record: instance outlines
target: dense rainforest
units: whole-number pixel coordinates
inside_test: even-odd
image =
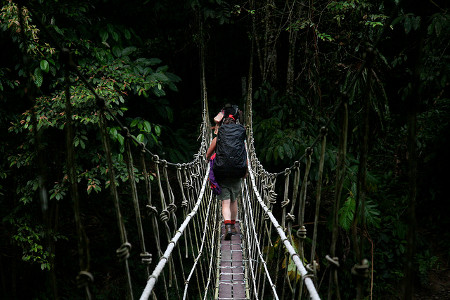
[[[448,232],[450,208],[445,188],[449,182],[450,114],[450,14],[446,0],[407,1],[403,0],[260,0],[164,0],[78,0],[51,0],[11,1],[3,0],[0,13],[0,138],[0,299],[80,299],[86,296],[75,280],[80,268],[73,202],[71,198],[66,148],[66,95],[71,94],[73,135],[76,161],[76,178],[79,187],[81,219],[89,242],[91,271],[95,276],[91,291],[95,299],[123,299],[122,270],[115,257],[119,234],[108,190],[107,169],[100,136],[98,108],[91,88],[105,99],[107,106],[141,143],[166,160],[176,163],[189,162],[198,149],[202,108],[201,100],[206,90],[211,120],[225,103],[235,103],[245,110],[247,96],[252,98],[254,141],[259,160],[270,171],[283,170],[302,156],[326,123],[329,139],[322,182],[321,235],[318,249],[329,249],[338,153],[342,148],[343,102],[348,109],[345,174],[339,203],[337,253],[341,260],[340,285],[342,299],[450,299],[450,237]],[[124,158],[124,132],[111,124],[107,129],[114,146],[112,150],[119,187],[128,180]],[[369,260],[370,270],[361,291],[355,293],[356,283],[349,270],[360,255]],[[309,185],[317,185],[317,172],[311,171]],[[314,205],[314,188],[309,188],[308,205]],[[365,243],[363,248],[355,247],[354,236]],[[125,220],[132,218],[131,207],[124,211]],[[320,292],[327,296],[327,284],[322,284]],[[135,286],[137,296],[145,281]],[[320,151],[314,151],[316,164]],[[363,212],[358,204],[363,197]]]

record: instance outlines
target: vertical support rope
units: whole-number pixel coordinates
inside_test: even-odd
[[[345,177],[347,145],[348,123],[348,105],[346,97],[343,103],[343,115],[341,135],[340,134],[337,162],[336,181],[333,210],[333,221],[330,254],[327,258],[330,262],[332,267],[330,274],[328,293],[328,300],[334,299],[341,300],[340,294],[337,270],[339,266],[339,260],[336,254],[336,245],[338,237],[338,232],[339,228],[338,221],[338,214],[342,195],[342,191]],[[334,285],[335,298],[332,297],[333,287]]]
[[[140,242],[141,251],[140,255],[142,263],[146,264],[147,277],[149,274],[149,266],[152,260],[152,255],[146,251],[144,235],[142,224],[140,209],[137,191],[136,182],[134,171],[134,167],[130,144],[130,134],[128,130],[125,133],[126,138],[125,139],[126,154],[127,158],[126,162],[130,184],[133,203],[134,208],[135,212],[136,224],[137,225],[139,242]]]
[[[307,231],[304,225],[304,218],[306,202],[308,179],[311,166],[311,158],[313,151],[312,147],[308,147],[305,151],[307,161],[306,164],[305,172],[303,180],[299,197],[300,198],[299,207],[298,213],[299,227],[296,234],[299,239],[298,244],[298,250],[301,260],[303,261],[305,260],[304,245],[304,241],[306,238]],[[301,295],[303,291],[303,281],[301,281],[300,284],[299,294]]]
[[[321,152],[319,164],[318,178],[317,183],[316,194],[316,198],[315,217],[314,222],[313,237],[311,249],[311,256],[310,263],[312,264],[312,268],[315,278],[317,274],[317,265],[315,259],[315,252],[317,240],[317,231],[319,219],[319,214],[321,197],[322,179],[324,163],[325,152],[326,146],[326,140],[327,130],[324,126],[321,130],[322,138]]]
[[[295,221],[295,217],[294,213],[297,200],[299,183],[300,181],[300,165],[299,160],[295,162],[294,174],[293,187],[292,200],[290,212],[286,216],[288,220],[288,232],[290,238],[292,234],[292,226]],[[293,242],[292,238],[290,242]]]
[[[88,240],[81,221],[80,204],[80,200],[78,188],[76,167],[75,166],[75,151],[73,143],[74,138],[74,134],[72,114],[72,108],[70,100],[70,83],[69,72],[67,62],[64,75],[65,83],[65,96],[66,136],[67,164],[68,176],[71,188],[71,197],[73,202],[74,216],[78,240],[77,241],[79,257],[79,261],[80,271],[76,279],[78,287],[83,287],[86,293],[86,298],[90,300],[92,296],[90,291],[89,284],[93,282],[94,276],[89,272],[90,266],[90,258],[88,246]],[[70,54],[66,53],[68,59],[70,59]]]
[[[313,152],[313,148],[307,148],[305,151],[307,160],[306,165],[305,173],[304,175],[300,193],[300,202],[299,206],[298,217],[300,229],[304,226],[304,218],[306,202],[307,189],[309,173],[310,172],[311,164],[312,159],[311,158]]]
[[[141,155],[141,162],[145,183],[147,198],[147,203],[146,207],[149,214],[151,218],[154,231],[156,246],[158,253],[158,259],[163,255],[161,248],[160,234],[158,222],[157,217],[158,212],[156,207],[152,205],[152,195],[151,184],[145,161],[145,156],[146,150],[142,146]],[[166,299],[170,299],[169,298],[166,282],[165,276],[163,273],[163,283]],[[148,277],[150,274],[146,275]],[[150,272],[148,269],[149,274]]]
[[[286,207],[289,205],[290,201],[288,197],[289,191],[289,184],[290,170],[287,168],[285,172],[285,180],[284,195],[283,200],[281,204],[282,210],[282,226],[285,231],[286,229],[285,223],[286,217]]]
[[[133,299],[133,295],[132,288],[131,278],[129,270],[128,263],[129,252],[131,248],[131,244],[127,240],[127,238],[122,216],[120,209],[118,193],[116,185],[115,172],[113,166],[112,158],[106,125],[105,117],[103,111],[99,111],[100,121],[100,127],[102,135],[103,144],[105,151],[106,158],[108,167],[108,172],[110,180],[110,190],[114,205],[122,244],[120,248],[116,250],[116,252],[120,260],[124,262],[125,270],[127,278],[128,295],[127,295],[129,299]]]

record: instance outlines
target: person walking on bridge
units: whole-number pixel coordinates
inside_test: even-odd
[[[238,211],[237,201],[241,193],[242,178],[246,177],[247,171],[247,153],[245,147],[246,131],[244,126],[239,123],[242,113],[236,105],[226,104],[220,113],[214,119],[219,126],[216,136],[211,142],[206,154],[208,160],[213,159],[213,170],[214,176],[221,190],[216,198],[222,202],[222,214],[225,226],[225,240],[230,240],[233,233],[236,233],[235,224]]]

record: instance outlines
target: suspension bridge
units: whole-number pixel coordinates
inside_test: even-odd
[[[318,275],[320,257],[316,255],[321,188],[327,133],[326,127],[321,128],[313,144],[305,152],[303,156],[290,167],[278,173],[269,173],[258,159],[253,140],[252,111],[251,97],[247,98],[245,113],[247,135],[246,146],[249,159],[248,175],[243,182],[242,194],[238,203],[239,209],[236,234],[228,241],[224,240],[224,228],[220,208],[220,201],[216,200],[209,185],[208,177],[210,165],[206,158],[206,152],[212,137],[206,94],[204,92],[202,117],[200,146],[192,161],[185,163],[174,163],[161,159],[138,141],[107,107],[101,97],[96,96],[98,103],[102,108],[100,122],[106,159],[111,182],[115,182],[114,165],[111,156],[111,142],[107,133],[108,121],[120,126],[125,134],[126,159],[131,195],[125,195],[133,202],[140,249],[139,257],[145,266],[146,283],[138,299],[282,299],[291,298],[320,299]],[[138,276],[129,264],[131,245],[127,237],[127,230],[121,212],[121,203],[116,184],[110,184],[111,193],[120,232],[121,244],[116,252],[125,269],[129,299],[136,299],[132,279]],[[318,181],[316,193],[315,218],[310,238],[305,223],[305,206],[309,173],[311,169],[313,147],[320,142],[320,160],[318,164]],[[335,254],[336,232],[333,231],[331,253],[325,256],[330,272],[330,286],[334,286],[334,295],[339,295],[337,280],[338,259]],[[87,295],[91,294],[89,287],[93,277],[88,270],[83,270],[82,266],[78,277],[79,285],[85,288]],[[156,242],[156,253],[148,253],[146,240],[150,235]],[[365,276],[369,265],[356,265],[356,273]],[[69,161],[73,169],[73,147],[68,144]],[[151,218],[151,226],[144,227],[142,219],[146,215]],[[336,107],[335,113],[341,108],[345,115],[343,125],[346,126],[346,104]],[[275,188],[277,180],[282,182],[282,191],[277,193]],[[338,185],[337,190],[342,189],[342,178],[337,178]],[[144,184],[145,195],[138,192],[143,190],[137,184]],[[155,182],[151,182],[149,168],[154,175]],[[140,164],[133,163],[138,152]],[[144,181],[137,181],[135,176],[144,176]],[[81,219],[77,218],[78,227],[82,228]],[[169,173],[176,174],[176,179],[170,178]],[[341,168],[344,153],[340,153]],[[180,206],[183,213],[175,213]],[[306,249],[306,238],[311,240]],[[66,108],[70,111],[70,104],[66,103]],[[74,168],[69,175],[75,176]],[[79,248],[83,248],[82,237]],[[69,129],[68,140],[72,138]]]
[[[215,199],[208,182],[209,164],[205,158],[211,137],[207,101],[204,100],[201,144],[193,161],[182,164],[176,164],[162,160],[148,150],[131,135],[127,133],[127,162],[139,236],[142,262],[148,264],[147,273],[148,279],[139,299],[160,298],[170,299],[174,289],[178,299],[281,299],[301,295],[314,299],[320,299],[317,289],[317,277],[318,259],[314,253],[317,239],[317,227],[315,223],[310,257],[304,246],[307,235],[306,227],[303,223],[309,170],[311,166],[312,147],[305,154],[304,179],[301,181],[302,165],[299,161],[280,173],[267,172],[257,158],[253,142],[251,103],[247,103],[248,138],[246,142],[249,159],[248,176],[243,182],[242,194],[239,200],[238,233],[229,241],[224,240],[223,222],[220,212],[220,202]],[[131,247],[126,237],[126,229],[121,218],[117,192],[111,184],[121,232],[122,244],[117,252],[125,263],[130,293],[132,293],[132,273],[126,263]],[[135,176],[136,172],[144,174],[147,191],[145,208],[152,217],[153,228],[143,228],[141,219],[142,201],[138,198]],[[154,165],[158,199],[152,199],[145,156],[149,156]],[[145,239],[148,231],[156,237],[157,242],[156,265],[151,264],[153,256],[147,253]],[[134,165],[131,148],[132,143],[141,147],[141,171]],[[326,130],[322,130],[319,137],[322,141],[322,151],[319,174],[322,174],[326,137]],[[278,196],[274,190],[277,179],[285,181],[283,194]],[[168,175],[170,167],[176,171],[176,183],[171,182]],[[281,218],[277,218],[272,211],[276,205],[281,205]],[[110,154],[108,137],[103,135],[107,158]],[[183,211],[183,220],[178,220],[175,211],[179,205]],[[299,220],[297,230],[293,230],[295,219]],[[320,207],[320,194],[318,194],[316,210]],[[162,287],[155,284],[162,280]],[[159,201],[159,210],[154,204]],[[178,200],[174,194],[181,195]]]
[[[83,81],[95,97],[99,109],[101,134],[108,171],[110,194],[115,211],[120,238],[120,244],[116,253],[123,268],[127,293],[124,298],[135,299],[320,299],[320,289],[319,270],[324,261],[329,274],[328,299],[340,299],[338,277],[339,260],[336,254],[338,212],[345,170],[348,113],[345,99],[338,104],[325,126],[318,129],[316,139],[300,158],[289,167],[277,173],[267,172],[259,160],[254,146],[253,133],[251,80],[249,84],[244,112],[247,135],[246,146],[249,160],[248,173],[242,184],[242,193],[238,203],[237,233],[228,241],[224,240],[224,231],[219,202],[210,189],[208,179],[210,165],[206,159],[206,152],[212,137],[203,65],[202,74],[202,121],[200,125],[200,144],[192,161],[184,163],[173,163],[160,158],[132,135],[127,128],[108,107],[105,100],[96,93],[95,89],[75,65],[68,50],[60,47],[61,52],[67,59],[65,102],[67,121],[67,166],[77,230],[80,271],[77,277],[77,285],[85,290],[87,299],[93,299],[91,288],[94,277],[89,268],[89,251],[82,222],[77,182],[75,151],[73,144],[74,128],[71,111],[69,69]],[[322,179],[327,138],[327,127],[338,113],[341,113],[342,126],[337,158],[336,180],[332,230],[329,236],[319,236],[318,227],[320,210]],[[125,137],[125,146],[129,193],[125,195],[119,191],[108,130],[110,126],[119,126]],[[308,179],[312,166],[313,149],[319,149],[318,161],[313,164],[318,168],[314,207],[310,207],[314,216],[313,224],[305,224],[305,216]],[[135,222],[124,222],[122,211],[124,203],[133,203]],[[365,259],[351,269],[359,279],[367,276],[369,265]],[[319,238],[330,240],[330,253],[319,256],[316,250]],[[131,247],[128,226],[136,227],[138,245]],[[136,281],[144,284],[136,288]]]
[[[320,285],[318,274],[322,259],[317,254],[318,228],[322,177],[326,147],[327,127],[338,111],[343,113],[341,145],[338,155],[336,194],[333,227],[337,228],[337,214],[343,181],[348,113],[346,102],[340,102],[325,126],[319,129],[316,139],[300,158],[289,167],[278,173],[268,172],[260,162],[254,147],[251,92],[247,97],[245,108],[246,146],[249,160],[248,175],[243,182],[242,193],[238,203],[237,233],[228,241],[224,241],[224,230],[219,201],[215,199],[208,181],[210,164],[206,159],[206,152],[212,138],[204,76],[202,82],[202,121],[200,125],[200,145],[192,161],[184,163],[173,163],[160,158],[129,132],[127,128],[108,107],[105,100],[96,93],[95,89],[77,68],[70,58],[70,53],[66,53],[68,63],[94,94],[99,110],[100,128],[108,171],[110,192],[116,215],[121,244],[116,251],[119,260],[123,265],[126,279],[127,299],[205,299],[320,299],[319,292]],[[67,156],[68,174],[74,206],[80,261],[80,271],[77,277],[78,286],[85,289],[87,298],[92,299],[90,286],[94,279],[89,269],[88,248],[81,218],[73,141],[74,135],[73,119],[67,117]],[[125,195],[119,191],[112,154],[112,146],[108,131],[109,126],[120,127],[125,137],[125,158],[128,174],[129,193]],[[305,224],[306,197],[314,147],[320,150],[317,183],[313,226]],[[128,260],[135,259],[127,233],[130,222],[125,223],[121,205],[131,200],[134,210],[140,259],[145,269],[141,275]],[[337,272],[340,260],[336,256],[337,230],[332,230],[330,253],[325,256],[329,277],[328,297],[340,299]],[[366,262],[355,266],[352,272],[362,278],[367,277],[368,267]],[[71,116],[70,83],[67,79],[66,86],[66,115]],[[141,288],[141,295],[136,295],[135,277],[145,278],[145,284]],[[153,254],[149,252],[148,239],[155,241]],[[150,218],[151,222],[143,222],[143,217]],[[281,182],[276,190],[277,181]]]

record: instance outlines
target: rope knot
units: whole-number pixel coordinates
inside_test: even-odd
[[[326,135],[328,132],[328,128],[324,126],[322,126],[320,130],[320,132],[322,135]]]
[[[122,261],[129,258],[130,255],[131,245],[129,242],[125,242],[116,250],[116,254],[120,261]]]
[[[123,135],[127,137],[128,138],[132,137],[131,136],[131,134],[128,128],[126,127],[122,127],[122,131]]]
[[[283,208],[287,206],[290,202],[290,200],[291,199],[287,198],[281,202],[281,208]]]
[[[270,204],[274,204],[276,203],[276,199],[277,195],[273,190],[270,190],[269,193],[268,197],[269,197],[268,201]]]
[[[79,288],[83,288],[87,286],[94,281],[94,277],[93,276],[90,272],[86,271],[80,271],[77,276],[76,279],[78,289]]]
[[[332,265],[338,268],[339,266],[340,268],[339,259],[338,257],[331,257],[328,255],[326,255],[326,258],[331,264]]]
[[[155,154],[152,156],[152,160],[156,163],[159,163],[159,156]]]
[[[176,211],[177,207],[175,203],[170,203],[167,208],[167,209],[169,212],[173,212]]]
[[[367,278],[369,274],[369,269],[368,271],[369,265],[369,263],[367,259],[363,259],[361,264],[356,264],[352,267],[351,272],[354,275],[360,277]]]
[[[188,200],[187,199],[183,199],[183,201],[181,203],[181,207],[185,208],[186,207],[188,206]]]
[[[305,150],[305,154],[308,156],[311,156],[313,152],[313,148],[309,147],[308,146]]]
[[[167,222],[169,219],[170,217],[169,213],[170,214],[168,210],[166,209],[165,209],[161,212],[160,216],[160,220],[164,222]]]
[[[306,265],[306,269],[310,271],[310,272],[314,272],[314,268],[317,272],[320,268],[320,266],[316,260],[313,260],[312,264],[308,264]]]
[[[147,214],[150,216],[154,214],[157,214],[158,212],[156,207],[155,206],[147,205],[146,206],[147,210]]]
[[[146,148],[144,143],[143,142],[139,142],[138,144],[141,149],[142,154],[146,153]]]
[[[302,226],[297,232],[296,234],[298,238],[303,239],[307,238],[306,237],[307,230],[306,230],[305,226]]]
[[[141,261],[143,264],[150,265],[152,261],[152,254],[151,254],[147,252],[142,252],[144,253],[140,253]]]
[[[287,213],[286,218],[288,222],[293,222],[291,223],[295,222],[295,216],[293,214],[289,213]]]

